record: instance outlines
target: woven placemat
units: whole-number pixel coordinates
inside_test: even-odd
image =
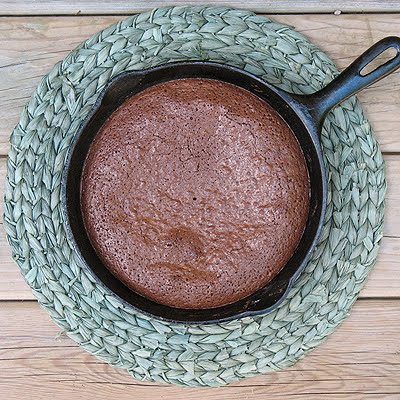
[[[11,136],[11,148],[8,161],[4,224],[15,260],[40,303],[63,330],[85,349],[110,364],[127,369],[136,378],[186,385],[221,385],[246,377],[290,366],[323,341],[347,316],[375,260],[382,233],[385,187],[384,167],[380,151],[358,101],[354,97],[330,113],[325,124],[322,137],[328,172],[328,206],[325,226],[320,240],[311,260],[287,298],[278,309],[266,315],[219,324],[189,326],[162,322],[127,310],[112,293],[96,286],[67,241],[62,219],[60,200],[60,181],[68,148],[78,128],[108,81],[122,71],[142,69],[168,62],[191,59],[211,60],[240,67],[286,90],[297,93],[310,93],[324,86],[337,72],[329,58],[303,36],[289,27],[250,12],[220,7],[168,7],[131,17],[94,35],[56,65],[40,84],[22,113],[21,120]]]

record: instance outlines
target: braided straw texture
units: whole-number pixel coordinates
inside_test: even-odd
[[[323,341],[347,316],[374,263],[382,234],[385,188],[384,166],[380,151],[358,101],[353,97],[330,113],[323,129],[322,138],[328,171],[329,189],[326,223],[318,246],[309,264],[281,306],[267,315],[218,324],[188,326],[158,321],[125,308],[111,292],[96,286],[91,275],[85,271],[66,239],[60,203],[60,181],[68,148],[81,122],[90,111],[100,92],[111,78],[126,70],[137,70],[173,61],[193,59],[209,60],[238,66],[286,90],[297,93],[311,93],[328,83],[337,72],[329,58],[303,36],[289,27],[250,12],[220,7],[199,7],[164,7],[129,18],[98,33],[79,46],[45,76],[22,113],[21,119],[11,137],[11,148],[8,161],[4,224],[15,259],[34,294],[56,323],[74,340],[88,351],[110,364],[127,369],[135,378],[193,386],[220,386],[242,378],[290,366]]]

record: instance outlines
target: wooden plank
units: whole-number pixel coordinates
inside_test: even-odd
[[[387,190],[385,206],[385,216],[384,235],[392,237],[400,237],[400,189],[399,185],[400,173],[400,160],[398,155],[384,155],[384,158],[386,166]]]
[[[9,135],[16,124],[23,106],[27,101],[43,75],[48,72],[55,63],[65,57],[68,52],[89,36],[121,18],[116,16],[98,17],[60,17],[0,18],[0,154],[6,154],[9,147],[8,142]],[[305,34],[335,60],[341,70],[357,56],[376,41],[388,35],[400,35],[400,14],[389,15],[310,15],[306,16],[298,15],[277,16],[276,20],[292,25]],[[390,152],[400,152],[400,136],[398,129],[400,118],[400,72],[398,72],[363,92],[360,97],[370,121],[375,130],[383,150]],[[37,4],[37,2],[27,2],[26,4]]]
[[[158,0],[145,1],[141,0],[132,1],[126,0],[116,0],[112,2],[105,0],[37,0],[30,2],[23,0],[0,0],[0,15],[54,15],[117,14],[128,14],[146,11],[154,7],[159,7],[169,5],[197,5],[200,3],[196,0],[176,0],[172,1]],[[366,0],[351,1],[345,0],[326,0],[322,1],[318,0],[302,0],[298,1],[288,0],[273,1],[253,0],[249,0],[245,3],[239,0],[216,0],[205,2],[208,4],[216,4],[244,9],[243,8],[262,13],[316,13],[353,12],[357,13],[366,12],[396,12],[400,11],[400,1]]]
[[[62,59],[75,47],[82,41],[97,31],[117,21],[118,17],[108,17],[68,18],[54,17],[52,18],[0,18],[0,136],[0,154],[6,154],[9,147],[9,136],[12,130],[17,123],[23,106],[29,99],[32,93],[44,74],[48,72],[54,64]]]
[[[386,217],[385,232],[386,236],[382,243],[377,263],[372,273],[368,282],[362,292],[360,297],[400,297],[400,185],[397,184],[400,173],[400,155],[389,155],[385,157],[387,166],[388,192],[386,206]],[[24,281],[17,266],[15,264],[10,255],[10,249],[6,240],[2,225],[0,225],[0,300],[28,300],[34,298],[29,288]],[[0,198],[3,198],[5,175],[5,158],[0,159]],[[3,215],[3,202],[0,202],[0,215]]]
[[[400,300],[384,300],[380,301],[364,300],[357,302],[350,317],[327,341],[290,369],[240,381],[227,387],[207,390],[150,384],[139,382],[123,371],[115,369],[94,358],[65,336],[59,336],[59,329],[50,320],[47,314],[34,303],[20,303],[14,302],[0,303],[0,393],[9,400],[24,398],[47,399],[52,397],[60,400],[84,399],[96,393],[96,399],[108,399],[111,395],[121,400],[134,398],[147,399],[161,398],[165,400],[183,398],[190,400],[217,399],[251,398],[255,400],[268,398],[281,399],[398,399],[400,392],[400,361],[396,344],[400,339]]]

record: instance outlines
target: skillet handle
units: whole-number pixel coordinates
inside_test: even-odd
[[[380,80],[400,67],[400,37],[391,36],[383,39],[376,43],[359,57],[339,75],[325,87],[312,95],[302,96],[300,101],[306,106],[316,122],[318,127],[322,126],[325,117],[328,112],[339,103],[355,94],[364,88]],[[382,53],[391,48],[395,48],[397,52],[395,56],[367,74],[361,74],[362,70]]]

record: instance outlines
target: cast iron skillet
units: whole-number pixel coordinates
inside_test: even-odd
[[[80,128],[68,154],[62,181],[62,203],[67,233],[70,242],[82,260],[86,268],[92,272],[99,285],[104,285],[117,295],[127,306],[158,318],[175,322],[196,323],[213,323],[263,313],[271,310],[280,304],[307,263],[320,235],[324,220],[327,199],[326,178],[323,155],[319,139],[319,135],[326,113],[340,102],[392,72],[400,66],[400,37],[387,37],[374,45],[322,90],[310,95],[302,96],[287,93],[246,72],[234,67],[215,63],[202,61],[170,63],[146,70],[126,72],[113,79],[100,96],[90,114]],[[89,146],[102,125],[114,110],[128,97],[148,87],[161,82],[188,77],[197,77],[213,79],[228,82],[247,89],[272,105],[292,129],[298,140],[304,153],[310,177],[311,195],[309,217],[304,233],[296,251],[281,272],[266,286],[244,299],[218,308],[199,310],[174,308],[153,302],[132,291],[111,274],[98,257],[87,236],[82,219],[80,204],[80,185],[82,169]],[[362,69],[388,48],[395,48],[397,53],[393,58],[366,75],[362,75]]]

